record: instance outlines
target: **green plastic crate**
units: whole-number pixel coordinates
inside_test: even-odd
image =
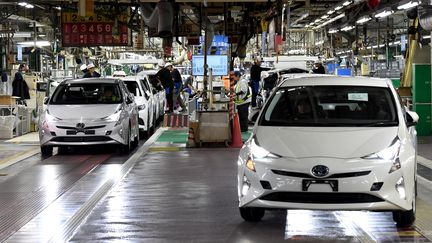
[[[429,64],[413,64],[412,82],[413,102],[414,104],[419,103],[430,103],[431,101],[431,65]]]
[[[414,110],[419,116],[419,121],[416,127],[417,133],[420,136],[424,136],[431,135],[432,126],[431,117],[431,104],[415,104],[414,106]]]

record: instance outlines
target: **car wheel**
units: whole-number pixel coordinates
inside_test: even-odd
[[[241,217],[246,221],[255,222],[256,222],[260,221],[263,217],[265,213],[265,209],[261,208],[249,207],[240,207],[239,209]]]
[[[68,149],[68,147],[64,146],[59,146],[58,149],[58,154],[63,154],[67,153]]]
[[[121,152],[124,154],[126,154],[130,152],[131,151],[132,143],[130,136],[131,132],[131,130],[129,126],[127,137],[127,141],[126,145],[121,145]]]
[[[41,146],[41,152],[43,156],[52,156],[53,151],[53,147],[49,146]]]
[[[397,226],[402,227],[410,226],[414,223],[416,214],[416,198],[415,194],[417,194],[414,192],[412,204],[412,209],[407,211],[393,211],[393,219],[397,224]]]

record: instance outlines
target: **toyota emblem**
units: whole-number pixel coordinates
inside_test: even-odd
[[[85,126],[85,124],[83,123],[77,123],[76,125],[77,129],[83,129]]]
[[[312,175],[316,177],[321,178],[327,176],[329,173],[329,168],[327,166],[321,165],[317,165],[315,166],[311,169],[311,171]]]

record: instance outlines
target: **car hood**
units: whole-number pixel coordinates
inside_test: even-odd
[[[258,127],[256,131],[256,138],[259,145],[270,152],[274,153],[281,156],[296,158],[319,157],[348,158],[356,158],[365,156],[382,150],[390,145],[397,135],[398,127],[355,127],[351,128],[331,127]]]
[[[93,105],[50,105],[48,108],[49,114],[63,120],[90,120],[103,118],[113,114],[120,108],[121,104],[97,104]]]

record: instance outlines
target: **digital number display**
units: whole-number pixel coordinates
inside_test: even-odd
[[[131,32],[125,24],[119,23],[115,27],[114,21],[106,19],[107,18],[97,15],[82,17],[75,13],[63,13],[62,18],[62,41],[63,47],[92,46],[127,46],[131,45]]]

